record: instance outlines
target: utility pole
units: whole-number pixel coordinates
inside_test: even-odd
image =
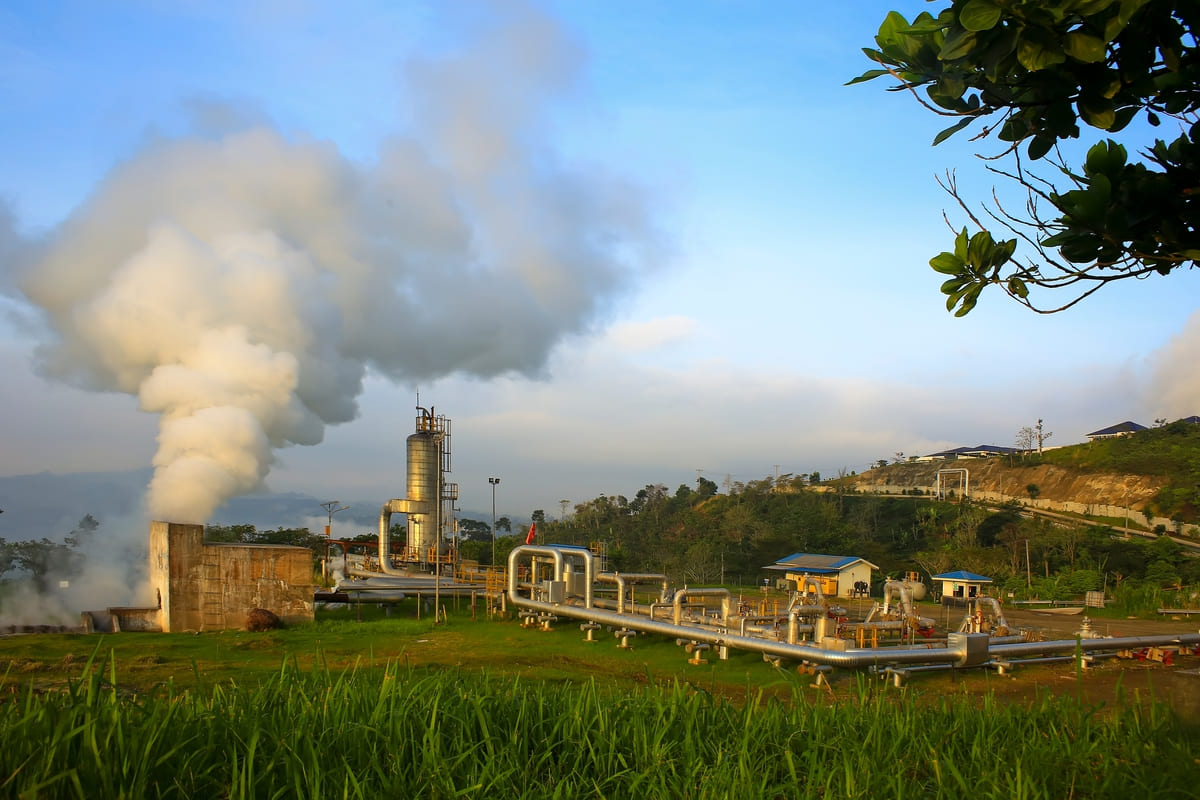
[[[488,480],[491,485],[492,495],[492,564],[494,568],[496,564],[496,487],[500,482],[500,477],[489,477]]]
[[[329,539],[331,535],[332,517],[335,513],[349,509],[349,506],[340,506],[340,501],[335,500],[322,503],[321,506],[327,511],[328,517],[327,525],[325,529],[326,538]]]
[[[1027,573],[1027,589],[1031,587],[1031,569],[1030,562],[1029,539],[1026,537],[1025,542],[1026,557]]]

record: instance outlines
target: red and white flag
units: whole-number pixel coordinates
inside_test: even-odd
[[[525,542],[526,546],[532,544],[534,540],[536,532],[536,523],[531,523]]]

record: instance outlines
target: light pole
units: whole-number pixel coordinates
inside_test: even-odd
[[[500,482],[500,477],[489,477],[488,480],[491,485],[492,495],[492,565],[495,566],[496,562],[496,507],[495,503],[496,487]]]
[[[347,510],[350,506],[340,506],[340,501],[335,500],[322,503],[321,506],[326,509],[328,516],[328,522],[324,532],[328,540],[331,534],[332,518],[333,514],[343,510]]]

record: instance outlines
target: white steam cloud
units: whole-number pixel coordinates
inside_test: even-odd
[[[1145,402],[1145,406],[1169,421],[1200,414],[1200,374],[1194,366],[1200,362],[1200,311],[1191,316],[1180,333],[1175,336],[1154,355],[1154,372],[1150,393]]]
[[[412,64],[407,72],[413,128],[384,142],[370,165],[350,161],[333,145],[258,125],[222,136],[159,140],[112,171],[82,205],[22,264],[21,291],[43,311],[53,336],[38,350],[43,373],[92,389],[134,394],[144,410],[161,416],[148,503],[153,518],[204,522],[226,499],[261,487],[279,447],[321,443],[325,426],[352,420],[368,369],[408,383],[461,372],[486,378],[511,371],[537,375],[557,342],[595,326],[613,299],[654,259],[657,244],[642,197],[631,186],[599,170],[573,170],[561,164],[545,138],[545,116],[575,75],[578,56],[552,24],[523,8],[479,32],[479,41],[452,59]]]

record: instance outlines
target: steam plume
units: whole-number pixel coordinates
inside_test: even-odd
[[[1154,373],[1150,391],[1145,403],[1151,413],[1160,415],[1168,421],[1200,414],[1200,376],[1193,366],[1200,360],[1200,311],[1190,317],[1182,330],[1154,355]]]
[[[159,140],[115,168],[26,264],[21,290],[42,310],[54,336],[38,350],[44,373],[93,389],[128,393],[161,419],[147,510],[157,519],[205,521],[227,498],[260,488],[279,447],[321,443],[325,426],[353,420],[367,369],[401,381],[420,381],[460,371],[485,378],[507,372],[537,374],[557,341],[593,326],[611,301],[651,259],[656,244],[637,191],[604,173],[572,171],[542,139],[548,108],[568,88],[580,59],[554,26],[524,8],[480,32],[479,42],[455,58],[409,65],[412,129],[383,142],[369,166],[350,161],[332,144],[258,125],[220,136]]]

